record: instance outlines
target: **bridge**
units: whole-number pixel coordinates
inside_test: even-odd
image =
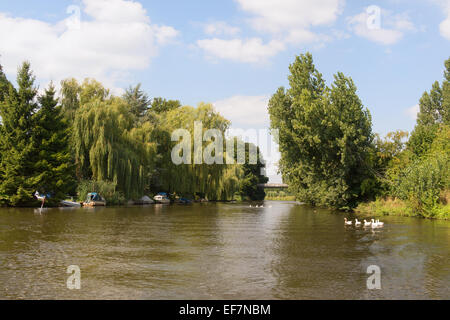
[[[265,184],[260,184],[256,185],[260,188],[267,189],[287,189],[289,186],[287,184],[279,183],[267,183]]]

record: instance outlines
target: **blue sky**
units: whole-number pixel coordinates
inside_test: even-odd
[[[96,0],[54,1],[2,0],[0,4],[0,61],[10,78],[14,79],[17,65],[26,59],[31,61],[40,85],[44,86],[51,80],[58,82],[63,78],[73,76],[77,78],[92,77],[104,82],[118,93],[125,87],[141,82],[144,89],[151,95],[182,100],[182,104],[195,105],[201,101],[214,103],[219,111],[232,120],[235,126],[262,128],[268,125],[266,102],[279,86],[287,86],[288,66],[298,54],[309,51],[313,54],[316,66],[330,85],[334,73],[341,71],[354,79],[363,103],[372,113],[374,131],[383,134],[393,130],[412,130],[415,122],[413,110],[423,92],[429,89],[434,81],[443,79],[443,62],[450,56],[450,0],[391,0],[381,1],[305,0],[227,0],[217,1],[195,0],[188,1],[174,0],[158,1]]]

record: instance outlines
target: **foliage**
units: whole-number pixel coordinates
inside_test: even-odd
[[[70,78],[61,82],[60,105],[57,100],[54,86],[50,86],[42,96],[38,96],[29,64],[25,63],[18,75],[18,91],[7,81],[0,69],[0,86],[2,97],[0,112],[3,120],[0,126],[0,135],[3,143],[0,147],[0,202],[10,205],[37,205],[32,193],[37,190],[44,193],[52,193],[54,202],[76,192],[82,201],[89,192],[96,191],[106,198],[109,204],[123,204],[125,199],[138,198],[143,195],[164,191],[174,194],[218,200],[231,200],[237,197],[259,200],[264,199],[265,193],[257,185],[268,181],[261,173],[265,163],[261,157],[256,164],[229,162],[230,156],[225,149],[215,148],[217,140],[224,138],[230,122],[215,111],[211,104],[200,103],[197,108],[187,106],[182,107],[179,101],[160,98],[150,99],[140,86],[130,87],[122,97],[113,96],[102,84],[93,79],[86,79],[82,83]],[[172,150],[176,143],[171,136],[175,129],[186,129],[192,138],[190,145],[194,151],[194,124],[198,120],[203,126],[201,133],[201,149],[224,163],[198,164],[194,163],[195,151],[192,155],[190,164],[177,165],[172,162]],[[203,135],[210,129],[218,129],[220,136],[204,140]],[[248,150],[250,145],[246,144],[246,159],[249,160]]]
[[[121,205],[125,204],[125,197],[122,192],[117,190],[117,186],[114,182],[106,181],[83,180],[79,182],[77,190],[78,198],[79,201],[85,201],[87,197],[88,193],[95,192],[101,195],[106,201],[108,205]]]
[[[262,173],[265,168],[264,160],[260,152],[259,148],[249,143],[244,143],[245,153],[245,162],[242,166],[243,172],[243,176],[240,182],[240,188],[239,193],[242,199],[246,199],[254,201],[259,201],[264,200],[266,195],[263,188],[258,187],[258,184],[263,184],[267,183],[269,179]],[[257,156],[256,164],[251,164],[250,157],[249,153],[251,148],[255,148]]]
[[[342,208],[354,206],[362,194],[362,184],[373,176],[367,166],[372,141],[371,120],[368,110],[364,109],[356,93],[356,87],[351,79],[346,77],[341,73],[337,74],[331,88],[326,87],[324,80],[313,64],[312,57],[310,53],[297,57],[294,63],[290,66],[289,89],[280,88],[269,101],[269,112],[271,120],[271,129],[279,129],[281,159],[280,168],[284,180],[288,183],[298,199],[309,204]]]
[[[438,129],[435,140],[431,145],[429,153],[421,157],[414,160],[399,173],[397,180],[393,181],[392,191],[393,195],[403,200],[407,200],[413,205],[416,210],[421,212],[425,217],[433,217],[433,210],[440,204],[441,194],[444,190],[450,190],[450,127],[444,125]]]
[[[51,202],[56,202],[65,197],[65,193],[70,191],[73,184],[73,176],[68,145],[67,127],[61,115],[61,111],[54,97],[55,92],[52,86],[41,97],[37,97],[37,90],[34,86],[35,79],[31,71],[30,64],[26,61],[18,71],[17,83],[19,87],[17,91],[9,84],[9,90],[4,100],[0,105],[0,114],[2,121],[1,139],[0,186],[0,201],[9,205],[29,205],[34,203],[33,194],[36,190],[52,194]]]
[[[65,198],[67,193],[74,193],[76,183],[74,175],[75,169],[69,147],[70,130],[68,125],[62,114],[61,107],[55,97],[55,90],[52,83],[43,96],[39,97],[40,108],[34,115],[34,139],[36,140],[39,152],[35,160],[34,171],[40,191],[45,192],[51,192],[53,196],[52,200],[55,202]]]
[[[173,131],[181,128],[187,130],[192,138],[190,143],[192,151],[194,149],[194,122],[199,120],[202,124],[202,128],[201,137],[209,129],[218,129],[223,135],[229,126],[229,121],[224,118],[214,111],[212,105],[208,104],[200,103],[197,108],[187,106],[170,110],[164,113],[162,117],[163,121],[159,122],[157,131],[155,135],[158,142],[157,150],[158,158],[156,161],[157,172],[152,187],[171,193],[176,192],[182,194],[186,194],[193,195],[197,193],[201,194],[210,200],[219,200],[223,199],[224,195],[234,195],[233,189],[236,183],[225,182],[230,172],[225,164],[207,164],[203,162],[202,164],[195,164],[194,159],[195,154],[192,152],[190,164],[183,164],[177,165],[172,162],[171,155],[172,148],[179,142],[171,141],[171,135]],[[209,143],[202,142],[202,149],[205,150]]]
[[[355,211],[361,214],[366,217],[373,217],[389,215],[404,216],[412,217],[417,216],[417,212],[414,212],[414,209],[405,201],[398,199],[387,198],[385,199],[380,198],[375,201],[368,203],[360,203]]]
[[[147,94],[141,90],[141,84],[138,84],[135,88],[131,87],[127,89],[123,96],[123,98],[128,104],[130,108],[130,112],[136,116],[137,118],[141,117],[146,113],[148,109],[151,104],[151,102]]]
[[[401,202],[405,211],[422,217],[447,219],[450,215],[449,211],[448,196],[450,188],[450,175],[449,171],[450,159],[450,124],[449,120],[450,110],[449,80],[450,74],[450,59],[445,62],[444,80],[442,85],[438,82],[434,83],[430,92],[425,92],[420,100],[420,108],[416,126],[406,145],[406,149],[402,150],[402,145],[398,143],[399,139],[394,139],[390,148],[396,152],[389,152],[386,158],[383,152],[378,152],[378,162],[381,168],[385,168],[384,175],[381,179],[385,187],[385,192],[380,195],[395,197],[394,201]],[[397,209],[392,208],[387,201],[381,198],[372,203],[360,205],[365,210],[371,212],[389,211],[395,214],[400,214]],[[385,143],[376,140],[376,149],[381,151],[384,147]]]
[[[113,97],[105,100],[95,96],[93,99],[81,106],[75,118],[73,130],[74,149],[78,167],[79,176],[84,179],[93,179],[99,181],[105,180],[114,182],[119,190],[128,198],[142,196],[149,180],[149,174],[152,169],[152,161],[154,149],[154,145],[150,140],[151,126],[145,123],[138,127],[134,127],[134,118],[127,103],[121,98]]]

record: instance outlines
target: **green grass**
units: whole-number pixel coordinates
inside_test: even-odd
[[[422,218],[441,219],[446,220],[450,219],[450,204],[440,204],[431,208],[418,208],[410,202],[397,199],[387,198],[389,199],[378,199],[375,201],[367,203],[362,203],[354,210],[363,216],[384,216],[388,215],[393,216],[422,217]]]

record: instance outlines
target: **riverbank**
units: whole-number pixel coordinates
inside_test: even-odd
[[[450,220],[450,204],[448,203],[444,205],[438,205],[430,209],[415,209],[413,205],[407,201],[405,201],[398,199],[386,198],[388,199],[378,199],[374,201],[366,203],[362,203],[353,211],[364,216],[373,216],[377,217],[382,216],[392,216],[415,217],[431,219]]]

